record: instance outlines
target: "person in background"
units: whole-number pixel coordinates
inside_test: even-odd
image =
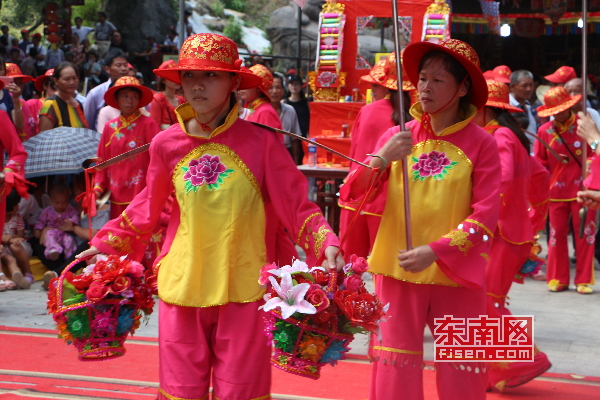
[[[4,81],[1,86],[0,97],[0,110],[6,112],[9,116],[12,123],[14,105],[12,93],[16,90],[20,93],[18,86],[13,83],[6,85],[5,86]],[[4,59],[0,57],[0,76],[6,76],[6,63]]]
[[[36,62],[36,70],[38,76],[43,75],[47,70],[45,62],[47,52],[47,48],[41,44],[41,40],[42,36],[39,32],[32,35],[32,42],[27,46],[26,53],[28,53],[31,48],[37,49]]]
[[[302,84],[302,80],[299,75],[292,74],[288,74],[287,79],[287,88],[290,94],[289,97],[284,100],[284,103],[292,106],[296,112],[303,137],[308,138],[310,122],[310,112],[309,103],[305,96]],[[301,160],[304,158],[304,152],[302,147],[300,146],[296,162],[302,164]]]
[[[387,58],[376,63],[367,75],[362,75],[361,80],[371,84],[373,98],[373,102],[361,108],[354,124],[350,152],[350,157],[362,161],[375,150],[379,138],[390,128],[400,124],[400,117],[398,113],[398,89],[395,53],[391,53]],[[355,220],[352,230],[353,234],[346,237],[342,247],[345,254],[354,254],[358,256],[367,258],[371,252],[379,227],[385,204],[384,196],[379,196],[372,202],[365,205],[360,215],[356,215],[357,204],[338,201],[341,208],[340,217],[340,236],[343,237],[349,228],[351,221]],[[415,89],[407,76],[403,76],[402,83],[402,93],[405,97],[404,104],[410,106],[410,102],[404,92]],[[358,168],[357,164],[351,163],[349,176],[353,175]]]
[[[30,103],[22,99],[20,95],[24,87],[25,83],[32,81],[33,77],[22,74],[20,69],[16,64],[6,63],[6,76],[11,76],[14,80],[12,85],[17,86],[12,91],[13,102],[14,108],[12,112],[13,121],[19,137],[23,142],[37,134],[37,112],[40,110],[31,107]]]
[[[0,135],[0,165],[4,165],[3,172],[5,176],[5,180],[0,183],[0,196],[4,202],[7,194],[11,192],[12,188],[9,182],[13,181],[20,182],[24,179],[25,165],[27,154],[8,115],[5,111],[0,110],[0,127],[2,127],[2,135]],[[16,284],[7,278],[0,269],[0,291],[16,288]],[[21,196],[27,196],[27,188],[22,185],[15,184],[14,187]],[[6,206],[0,207],[0,224],[3,230],[5,218]],[[4,160],[5,152],[9,158],[5,165]],[[0,80],[0,89],[3,89],[4,82]],[[1,62],[0,65],[5,66]]]
[[[507,307],[507,296],[515,277],[529,257],[536,233],[544,228],[548,209],[550,177],[548,172],[535,157],[530,156],[530,142],[510,113],[522,113],[522,110],[509,104],[509,90],[506,84],[488,79],[488,99],[484,108],[480,110],[473,121],[493,135],[499,150],[502,176],[500,192],[501,200],[499,217],[486,271],[487,315],[493,318],[500,318],[504,315],[512,315]],[[501,391],[524,384],[540,375],[551,367],[548,357],[536,348],[534,362],[489,363],[489,381],[491,386]]]
[[[72,40],[71,45],[68,52],[72,53],[73,60],[73,64],[79,71],[81,77],[83,74],[83,64],[86,60],[86,55],[84,52],[83,45],[81,44],[77,35],[72,35]],[[67,57],[66,53],[64,57]]]
[[[122,41],[122,37],[120,33],[116,31],[112,34],[111,38],[112,38],[110,47],[109,51],[113,49],[118,49],[122,51],[126,56],[128,59],[129,57],[129,50],[127,44]]]
[[[44,208],[38,219],[34,228],[34,235],[43,249],[43,256],[49,260],[55,261],[62,257],[67,258],[74,254],[76,247],[74,236],[60,229],[66,220],[70,220],[74,223],[79,223],[79,217],[77,211],[70,204],[71,191],[66,185],[60,184],[56,184],[50,190],[50,196],[51,206]]]
[[[94,33],[95,44],[100,58],[104,58],[109,51],[111,43],[111,38],[113,33],[117,30],[115,26],[110,22],[106,19],[108,18],[106,12],[100,11],[98,14],[98,22],[95,26]]]
[[[83,65],[84,76],[88,78],[88,84],[90,87],[89,91],[101,83],[100,78],[102,68],[97,61],[98,52],[92,51],[87,52],[87,61]]]
[[[22,29],[21,32],[22,39],[19,43],[18,45],[21,50],[25,53],[27,53],[27,47],[32,44],[32,41],[30,41],[30,34],[28,29]],[[12,41],[7,42],[10,44],[11,42]],[[35,38],[35,33],[34,36]]]
[[[577,78],[576,72],[575,72],[574,68],[567,66],[561,66],[552,74],[543,77],[549,82],[551,87],[560,86],[565,86],[566,83],[573,79]]]
[[[297,116],[293,107],[282,102],[285,90],[285,76],[276,72],[273,75],[273,82],[268,92],[272,106],[278,114],[280,118],[283,130],[302,136]],[[284,136],[284,143],[290,154],[295,161],[297,165],[300,165],[302,160],[298,158],[299,156],[299,149],[301,146],[301,142],[297,139],[288,136]]]
[[[57,66],[54,70],[52,78],[57,86],[57,92],[53,95],[46,98],[40,111],[39,128],[40,132],[62,126],[88,128],[89,126],[85,118],[82,105],[76,98],[76,93],[79,81],[78,72],[69,62],[63,62]]]
[[[208,33],[190,36],[182,46],[177,68],[154,70],[156,74],[181,84],[188,102],[177,109],[179,123],[160,133],[151,141],[147,188],[140,192],[119,218],[109,221],[92,240],[92,248],[79,256],[93,255],[100,252],[140,259],[153,228],[159,223],[161,210],[173,192],[176,199],[158,264],[159,320],[160,383],[157,398],[161,400],[178,398],[193,399],[209,398],[212,381],[212,398],[229,399],[266,399],[270,397],[271,378],[270,349],[263,337],[264,323],[260,305],[264,304],[264,290],[257,281],[262,266],[273,260],[273,243],[266,228],[267,202],[273,205],[272,211],[298,236],[307,250],[307,263],[314,265],[318,257],[325,256],[324,267],[340,270],[344,264],[340,256],[336,257],[338,242],[317,206],[307,200],[306,179],[296,167],[276,134],[239,119],[232,92],[261,84],[259,77],[241,69],[236,43],[223,36]],[[212,165],[213,177],[202,173],[199,165]],[[315,247],[315,236],[301,234],[305,230],[319,233],[319,248]],[[242,356],[246,362],[237,362]]]
[[[29,259],[32,254],[32,249],[30,243],[25,240],[25,227],[23,218],[19,213],[19,203],[21,198],[14,188],[5,199],[6,214],[2,240],[3,251],[0,256],[2,263],[8,267],[12,272],[11,278],[21,289],[29,289],[34,280],[31,269]]]
[[[174,110],[180,105],[186,103],[185,98],[176,94],[176,91],[182,87],[178,84],[164,78],[158,77],[157,82],[157,86],[158,92],[154,94],[150,107],[150,117],[155,120],[162,131],[177,122],[177,118]],[[159,69],[175,68],[178,64],[173,60],[169,60],[164,62],[160,65]]]
[[[527,117],[529,122],[527,127],[525,130],[531,133],[537,132],[537,124],[531,110],[531,106],[529,100],[534,90],[533,74],[529,71],[525,70],[517,70],[512,73],[510,79],[510,105],[520,108]],[[534,139],[529,138],[531,145],[533,146]]]
[[[71,31],[74,36],[77,36],[79,44],[80,43],[81,43],[85,40],[86,40],[89,34],[94,31],[94,28],[85,26],[81,26],[83,22],[81,17],[75,17],[74,21],[75,23],[75,27],[71,27]]]
[[[504,83],[508,85],[510,84],[510,79],[512,72],[508,66],[504,65],[499,65],[492,70],[492,75],[491,79],[498,82]]]
[[[566,82],[564,86],[568,93],[572,97],[583,94],[583,80],[580,78],[575,78]],[[587,114],[591,117],[598,127],[600,128],[600,113],[593,108],[588,106],[586,109]],[[583,112],[583,105],[581,100],[571,107],[571,110],[575,113]]]
[[[576,201],[577,193],[582,187],[583,173],[581,160],[583,147],[589,145],[577,136],[576,132],[578,116],[571,111],[571,107],[581,100],[581,94],[571,97],[563,86],[555,86],[547,91],[544,96],[544,106],[538,107],[538,114],[543,117],[554,116],[554,120],[547,122],[538,129],[538,136],[552,147],[557,153],[568,157],[568,163],[563,164],[550,155],[549,151],[536,140],[534,149],[535,155],[551,174],[549,223],[550,221],[550,234],[548,240],[548,249],[546,279],[549,292],[561,292],[569,289],[570,277],[570,263],[567,239],[570,228],[569,220],[571,219],[575,239],[576,261],[575,283],[578,293],[585,294],[593,293],[591,286],[594,282],[593,264],[595,233],[595,210],[588,210],[585,221],[580,220],[580,204]],[[587,153],[590,157],[594,152],[588,147]],[[583,223],[583,236],[578,235]]]
[[[270,70],[262,64],[257,64],[249,68],[250,71],[262,79],[262,84],[258,87],[241,90],[240,96],[249,112],[243,118],[248,121],[260,123],[278,129],[282,129],[281,121],[277,113],[270,102],[269,90],[273,82],[273,76]]]
[[[11,43],[14,38],[14,36],[10,35],[9,31],[9,27],[7,25],[3,25],[0,28],[1,33],[2,31],[2,35],[0,35],[0,39],[7,44],[4,45],[7,46]]]
[[[369,272],[375,275],[375,290],[382,304],[390,303],[388,314],[394,316],[380,325],[380,334],[372,339],[371,357],[377,360],[373,363],[370,399],[423,399],[423,330],[428,325],[433,334],[435,319],[450,315],[454,318],[476,318],[486,313],[485,283],[485,267],[499,213],[500,163],[496,142],[492,136],[472,122],[478,110],[484,106],[488,96],[486,83],[479,66],[479,59],[474,49],[462,41],[450,39],[439,43],[423,42],[410,44],[403,52],[403,66],[411,82],[417,87],[420,100],[411,107],[410,111],[415,120],[408,122],[406,132],[394,126],[382,135],[366,163],[381,171],[372,196],[386,196],[386,204],[369,263]],[[488,383],[487,363],[454,361],[435,363],[438,394],[445,400],[485,400]],[[340,198],[347,202],[355,202],[364,197],[372,171],[361,166],[340,190]],[[403,173],[409,173],[413,249],[407,250],[403,200]],[[404,171],[400,161],[407,157],[408,171]],[[434,332],[434,340],[439,340],[439,334]],[[456,329],[466,329],[464,323]]]
[[[23,74],[36,78],[38,75],[35,66],[36,61],[35,59],[37,55],[37,50],[34,48],[30,48],[28,53],[25,59],[21,63],[20,67]]]
[[[61,43],[51,43],[47,51],[45,63],[46,69],[54,69],[62,62],[66,61],[64,52],[61,48]]]
[[[101,129],[104,127],[98,127],[97,120],[100,110],[105,106],[104,95],[108,89],[115,81],[121,77],[128,75],[128,64],[126,56],[121,50],[116,49],[109,52],[104,59],[104,69],[108,74],[110,78],[109,80],[95,87],[87,94],[84,106],[85,117],[89,124],[89,128],[95,130]]]
[[[590,166],[590,173],[584,182],[585,190],[578,191],[577,196],[578,203],[585,207],[596,210],[600,209],[600,157],[598,156],[600,152],[600,133],[599,128],[590,116],[579,112],[577,123],[577,135],[587,142],[594,151],[595,157]],[[598,258],[598,254],[595,256]]]
[[[162,46],[161,47],[161,51],[166,54],[177,54],[179,43],[179,37],[177,33],[174,29],[170,29],[164,42]]]
[[[21,51],[18,47],[14,47],[9,49],[9,56],[7,60],[7,61],[16,65],[20,65],[21,61],[20,53]]]

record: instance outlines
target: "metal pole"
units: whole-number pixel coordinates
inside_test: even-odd
[[[392,0],[394,35],[394,44],[396,60],[398,107],[399,108],[398,113],[400,121],[399,125],[401,130],[405,130],[404,102],[404,98],[402,90],[402,79],[401,52],[399,40],[398,10],[397,5],[397,0]],[[402,161],[403,171],[403,184],[404,188],[403,192],[404,208],[405,232],[407,250],[412,250],[411,220],[409,190],[409,181],[407,160],[405,157]]]
[[[178,33],[179,39],[178,47],[179,49],[180,50],[183,43],[185,39],[185,34],[187,33],[185,30],[185,22],[184,18],[185,12],[185,0],[179,0],[179,21],[180,25]]]
[[[297,6],[297,49],[296,70],[298,75],[302,74],[301,73],[301,45],[302,23],[302,10],[300,6]]]
[[[581,100],[583,108],[583,113],[587,115],[587,48],[587,11],[588,9],[587,4],[588,0],[582,0],[582,18],[583,22],[582,33],[582,98]],[[587,146],[583,145],[582,158],[583,174],[584,180],[587,176],[587,167],[586,163],[587,157]]]

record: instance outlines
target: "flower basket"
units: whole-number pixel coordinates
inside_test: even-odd
[[[297,260],[292,265],[278,268],[272,264],[264,266],[260,283],[270,282],[265,299],[266,303],[262,308],[266,311],[265,320],[265,332],[273,346],[271,364],[287,372],[313,379],[319,379],[321,367],[328,364],[336,365],[338,361],[344,359],[355,333],[372,332],[376,330],[388,307],[383,307],[377,297],[367,292],[361,278],[362,273],[367,269],[365,259],[353,257],[352,262],[345,267],[343,275],[335,272],[325,273],[322,268],[316,267],[309,270],[306,264]],[[354,263],[356,271],[352,269]]]
[[[78,349],[78,358],[83,361],[106,360],[123,356],[126,351],[124,345],[127,336],[138,328],[142,317],[151,313],[154,302],[150,285],[144,277],[144,268],[140,264],[115,256],[98,256],[98,262],[86,267],[81,275],[73,275],[72,270],[85,259],[76,260],[67,266],[60,276],[52,281],[48,294],[48,308],[56,323],[59,334],[68,344],[72,344]]]

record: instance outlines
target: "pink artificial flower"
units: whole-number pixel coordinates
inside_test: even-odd
[[[352,269],[355,273],[360,275],[367,271],[369,267],[367,262],[365,258],[363,257],[359,257],[353,254],[350,259],[350,261],[352,264]]]
[[[278,266],[274,263],[270,263],[265,265],[261,268],[259,280],[258,281],[260,285],[266,285],[268,282],[268,280],[271,275],[271,271],[276,270]]]
[[[277,307],[281,308],[282,318],[287,319],[296,312],[307,314],[315,314],[317,311],[314,306],[304,299],[304,297],[310,287],[309,283],[302,283],[294,286],[290,272],[284,272],[281,277],[281,284],[272,276],[268,278],[271,283],[273,288],[279,297],[274,297],[268,300],[264,306],[258,307],[263,309],[269,311]]]
[[[131,262],[129,268],[129,273],[135,278],[140,278],[144,275],[145,269],[143,265],[137,262]]]

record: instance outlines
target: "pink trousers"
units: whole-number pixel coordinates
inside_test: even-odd
[[[44,255],[48,258],[51,252],[63,253],[65,254],[65,258],[69,258],[75,251],[77,246],[73,235],[56,228],[52,228],[47,230],[45,236],[45,243],[44,241],[45,248]]]
[[[269,361],[271,348],[267,344],[267,338],[264,333],[263,311],[257,309],[262,302],[241,303],[230,303],[225,305],[202,308],[177,306],[160,301],[159,312],[159,369],[160,385],[158,399],[178,400],[209,399],[209,389],[212,383],[212,399],[225,400],[255,400],[270,399],[271,370]]]
[[[340,220],[340,238],[344,238],[344,242],[342,245],[342,249],[347,259],[350,255],[354,254],[360,257],[367,257],[371,252],[379,226],[381,221],[381,217],[370,215],[359,215],[354,224],[348,237],[344,236],[348,230],[351,221],[356,213],[354,211],[346,209],[341,209]]]
[[[484,289],[471,289],[438,285],[408,283],[388,277],[376,275],[375,279],[377,292],[383,304],[390,303],[389,319],[380,325],[381,335],[373,341],[372,354],[375,360],[372,371],[370,400],[420,400],[424,399],[423,384],[423,331],[427,324],[433,332],[435,318],[440,318],[449,315],[459,318],[474,318],[486,313]],[[482,400],[486,399],[487,377],[487,368],[485,363],[472,362],[466,363],[439,362],[435,364],[437,373],[436,377],[439,400]]]
[[[548,248],[547,273],[547,282],[557,279],[561,285],[569,285],[570,279],[570,265],[568,249],[569,216],[571,216],[574,232],[576,251],[576,270],[574,284],[594,284],[593,265],[595,234],[595,210],[589,210],[586,218],[583,237],[579,237],[580,223],[579,211],[581,207],[575,200],[567,202],[551,202],[549,210],[550,224],[550,234]]]
[[[506,299],[515,275],[526,260],[531,248],[531,244],[518,245],[509,243],[497,235],[494,240],[490,254],[490,259],[486,271],[487,311],[489,317],[500,318],[504,315],[512,315],[506,305]],[[508,387],[514,387],[523,384],[540,375],[552,366],[545,353],[539,351],[536,346],[534,362],[489,363],[489,384],[501,390]]]

